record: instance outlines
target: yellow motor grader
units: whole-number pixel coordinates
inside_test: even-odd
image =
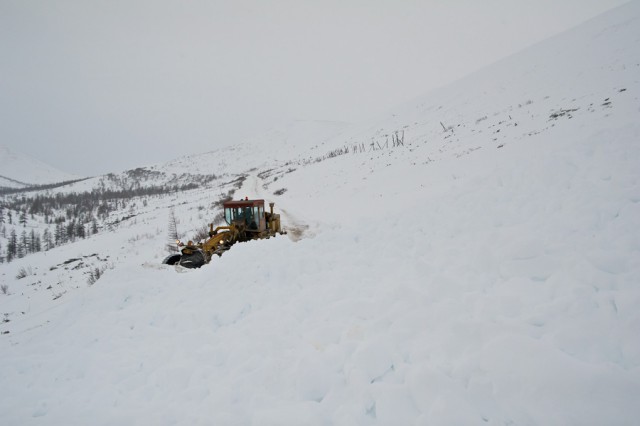
[[[182,253],[170,255],[163,260],[163,264],[180,265],[187,268],[198,268],[209,262],[213,255],[221,255],[237,242],[242,242],[250,240],[267,238],[285,233],[281,228],[280,215],[273,213],[274,202],[269,203],[270,210],[266,213],[264,199],[251,200],[247,198],[243,200],[228,201],[223,204],[226,226],[219,226],[214,229],[213,224],[209,224],[209,237],[206,241],[198,243],[189,242],[185,244],[177,240],[177,244]]]

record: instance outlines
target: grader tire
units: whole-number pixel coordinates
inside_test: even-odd
[[[168,256],[162,261],[162,264],[174,265],[179,263],[181,256],[180,254],[173,254]]]
[[[205,259],[204,254],[200,251],[195,251],[188,255],[182,255],[179,264],[186,268],[199,268],[205,264]]]

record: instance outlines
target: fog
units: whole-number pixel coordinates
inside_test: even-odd
[[[2,0],[0,10],[0,145],[31,155],[69,173],[88,176],[166,161],[181,155],[203,152],[242,141],[276,123],[294,119],[356,122],[378,114],[582,22],[626,1],[622,0],[422,0],[325,0],[321,1],[215,0],[58,1]]]

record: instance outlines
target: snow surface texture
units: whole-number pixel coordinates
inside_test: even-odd
[[[21,153],[17,153],[10,150],[6,147],[0,145],[0,187],[17,188],[22,188],[27,186],[56,183],[78,179],[79,177],[61,171],[43,162]]]
[[[259,157],[242,169],[243,157],[225,154],[227,171],[248,174],[238,195],[274,199],[290,236],[240,244],[199,271],[161,265],[168,207],[173,204],[184,230],[202,225],[201,208],[217,192],[199,190],[151,201],[135,218],[89,239],[2,265],[2,280],[9,283],[9,296],[0,295],[0,306],[11,321],[2,325],[0,369],[0,410],[5,424],[400,425],[420,424],[483,425],[634,425],[640,417],[640,231],[640,3],[633,2],[402,108],[391,115],[337,135],[311,136],[323,141],[290,151],[290,161],[262,165]],[[101,279],[89,288],[74,265],[107,258],[112,263]],[[52,300],[34,289],[51,282],[56,293],[63,282],[65,294]],[[18,268],[34,264],[32,275],[14,282]],[[403,129],[406,137],[400,146],[384,143]],[[307,161],[346,146],[350,153]]]

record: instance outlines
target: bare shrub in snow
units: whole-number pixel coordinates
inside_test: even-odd
[[[31,267],[30,266],[26,268],[24,267],[22,267],[20,268],[17,275],[16,274],[16,279],[21,279],[26,277],[30,275],[33,275],[33,271]]]
[[[95,268],[90,270],[89,274],[89,278],[87,280],[88,285],[92,285],[100,279],[104,272],[106,268],[102,268],[96,267]]]
[[[4,284],[2,285],[0,285],[0,290],[1,290],[3,294],[8,294],[8,287],[9,289],[8,285]]]
[[[207,225],[203,225],[197,229],[192,239],[192,241],[197,242],[203,240],[205,240],[209,238],[209,228]]]
[[[225,220],[224,212],[222,211],[219,212],[219,213],[214,216],[212,223],[217,224],[223,223]]]

